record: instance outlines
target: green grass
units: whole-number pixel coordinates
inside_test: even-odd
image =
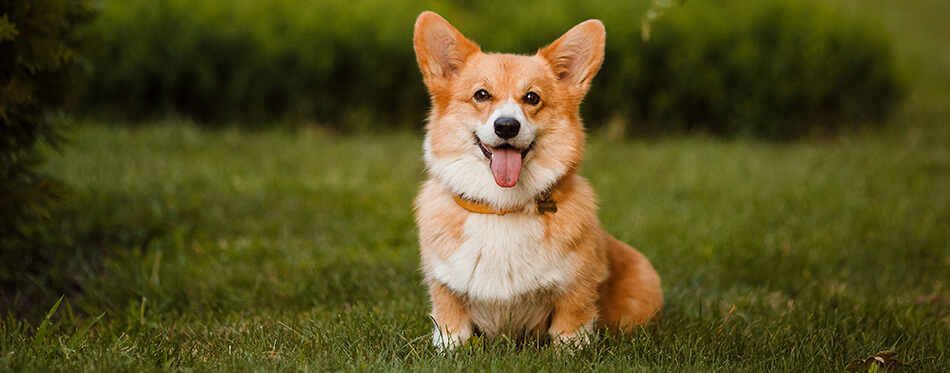
[[[310,129],[257,132],[232,129],[204,130],[172,122],[134,128],[99,125],[77,126],[65,151],[51,154],[45,169],[75,188],[53,230],[64,234],[59,264],[35,280],[32,300],[5,299],[16,306],[0,323],[0,371],[43,370],[135,371],[142,370],[447,370],[802,371],[843,371],[848,362],[889,349],[922,372],[945,370],[950,364],[950,110],[946,106],[950,78],[948,25],[936,21],[929,2],[905,2],[899,13],[884,0],[870,4],[902,40],[901,60],[912,89],[907,103],[884,130],[789,144],[702,138],[611,140],[594,133],[581,171],[598,189],[603,227],[646,253],[662,276],[667,302],[663,324],[628,336],[604,336],[589,347],[571,354],[541,346],[481,341],[453,354],[441,355],[430,346],[427,296],[420,276],[411,201],[423,176],[419,134],[397,133],[340,136]],[[67,274],[66,286],[54,287],[43,281]]]
[[[419,273],[410,203],[422,175],[418,135],[401,134],[336,137],[317,133],[212,131],[168,123],[136,129],[89,126],[77,128],[69,151],[49,163],[49,171],[62,175],[77,189],[70,223],[77,236],[96,237],[103,261],[64,302],[42,334],[22,320],[10,318],[0,325],[0,367],[8,369],[155,369],[174,368],[275,369],[474,369],[577,370],[581,369],[708,370],[839,370],[851,360],[893,348],[905,362],[932,369],[950,364],[950,287],[950,231],[950,156],[944,147],[881,133],[829,142],[785,145],[703,139],[619,142],[593,138],[582,173],[590,177],[604,201],[601,214],[606,229],[643,250],[664,277],[668,316],[659,328],[621,338],[607,338],[571,356],[550,349],[491,342],[453,356],[440,356],[428,343],[427,301]],[[88,333],[69,342],[75,332],[103,312],[107,313]]]

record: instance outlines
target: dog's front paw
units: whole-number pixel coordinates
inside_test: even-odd
[[[450,351],[465,344],[472,336],[472,332],[470,331],[463,330],[457,333],[451,333],[437,327],[436,327],[433,332],[432,340],[433,344],[438,350],[443,352]]]
[[[572,350],[582,348],[590,345],[595,338],[595,331],[593,325],[593,321],[592,321],[572,331],[566,332],[553,329],[549,330],[553,345],[563,348],[567,348]]]

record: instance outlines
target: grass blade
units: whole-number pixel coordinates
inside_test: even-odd
[[[64,294],[53,306],[48,313],[38,328],[34,336],[34,350],[40,346],[45,342],[50,320],[53,314],[54,314],[65,297]]]
[[[67,346],[72,349],[77,348],[79,344],[85,340],[88,332],[90,328],[104,317],[105,311],[98,316],[94,319],[87,323],[79,329],[72,335],[67,343]]]

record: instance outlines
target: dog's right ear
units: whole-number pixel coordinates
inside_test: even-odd
[[[466,38],[462,34],[439,15],[430,11],[425,11],[416,19],[413,42],[417,60],[424,77],[424,81],[431,91],[444,86],[456,73],[463,65],[468,57],[480,51],[479,46]]]

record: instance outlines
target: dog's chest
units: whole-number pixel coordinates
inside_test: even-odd
[[[502,216],[487,214],[473,214],[464,222],[462,243],[444,260],[436,259],[431,268],[434,277],[455,291],[477,301],[495,302],[516,300],[561,287],[569,282],[574,271],[573,254],[560,254],[566,251],[546,246],[544,238],[546,234],[542,220],[538,216],[519,214],[510,214]]]

